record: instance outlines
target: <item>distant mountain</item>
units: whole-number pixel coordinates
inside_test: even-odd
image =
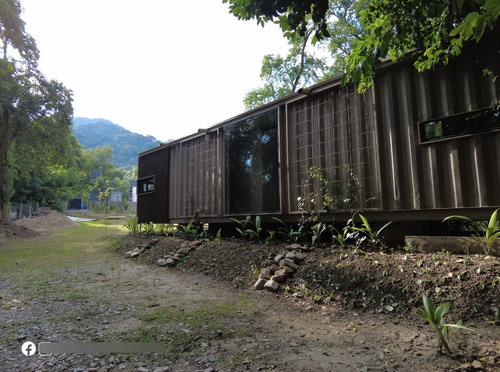
[[[161,144],[161,142],[150,135],[146,136],[132,132],[106,119],[93,119],[78,117],[73,119],[73,133],[83,147],[85,149],[108,145],[113,148],[113,156],[111,161],[116,168],[122,167],[128,169],[137,166],[137,159],[139,153]]]

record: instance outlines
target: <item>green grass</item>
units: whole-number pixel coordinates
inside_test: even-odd
[[[117,236],[122,236],[126,234],[126,229],[122,226],[123,222],[113,220],[114,224],[105,226],[104,221],[82,222],[79,227],[73,227],[54,230],[45,235],[29,239],[20,239],[10,240],[0,246],[0,280],[4,280],[23,288],[21,299],[36,296],[53,294],[61,298],[71,301],[81,300],[86,298],[74,285],[74,280],[65,280],[65,269],[70,267],[91,265],[97,261],[101,263],[106,260],[116,258],[115,254],[108,248]],[[5,289],[0,292],[0,296],[5,294],[9,291]]]
[[[10,240],[0,246],[0,277],[18,275],[24,272],[29,276],[53,268],[69,267],[86,260],[91,262],[93,253],[100,253],[96,256],[98,260],[114,254],[105,250],[109,242],[110,238],[127,233],[121,221],[114,221],[121,224],[104,225],[104,221],[82,222],[79,227],[74,227],[55,230],[48,235],[27,239]]]

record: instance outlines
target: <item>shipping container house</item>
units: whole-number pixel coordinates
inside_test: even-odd
[[[379,68],[372,88],[360,95],[354,85],[342,86],[340,77],[323,82],[183,138],[163,144],[139,155],[138,210],[139,223],[188,223],[196,215],[208,223],[224,223],[247,215],[276,216],[285,221],[297,222],[305,212],[316,210],[323,221],[347,221],[355,211],[360,211],[372,221],[406,221],[414,228],[426,226],[415,221],[439,221],[451,214],[461,214],[485,220],[500,203],[500,108],[498,39],[492,38],[468,49],[460,56],[430,71],[418,73],[410,60],[397,63],[386,63]]]

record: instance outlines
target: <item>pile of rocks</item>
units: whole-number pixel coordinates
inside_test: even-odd
[[[194,250],[201,246],[205,242],[202,240],[196,240],[198,241],[186,242],[182,243],[176,250],[168,253],[161,258],[157,261],[157,265],[161,267],[171,267],[175,266],[177,262]]]
[[[265,262],[266,266],[260,270],[259,278],[254,285],[254,289],[259,290],[265,289],[274,292],[278,290],[280,284],[284,283],[286,279],[294,275],[295,272],[299,269],[300,265],[306,258],[306,252],[310,250],[308,247],[297,244],[293,244],[286,247],[284,252],[276,255],[273,259],[268,260]]]
[[[159,242],[159,239],[154,238],[156,239],[152,239],[147,243],[140,245],[137,246],[137,247],[130,251],[125,252],[124,256],[126,257],[124,258],[135,258],[137,257],[145,251],[148,250]]]

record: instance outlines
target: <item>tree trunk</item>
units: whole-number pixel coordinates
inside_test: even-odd
[[[7,218],[6,213],[9,212],[4,210],[4,209],[8,200],[6,200],[7,186],[8,158],[8,153],[10,148],[11,142],[9,138],[9,124],[10,117],[8,109],[4,107],[0,121],[0,218]]]

